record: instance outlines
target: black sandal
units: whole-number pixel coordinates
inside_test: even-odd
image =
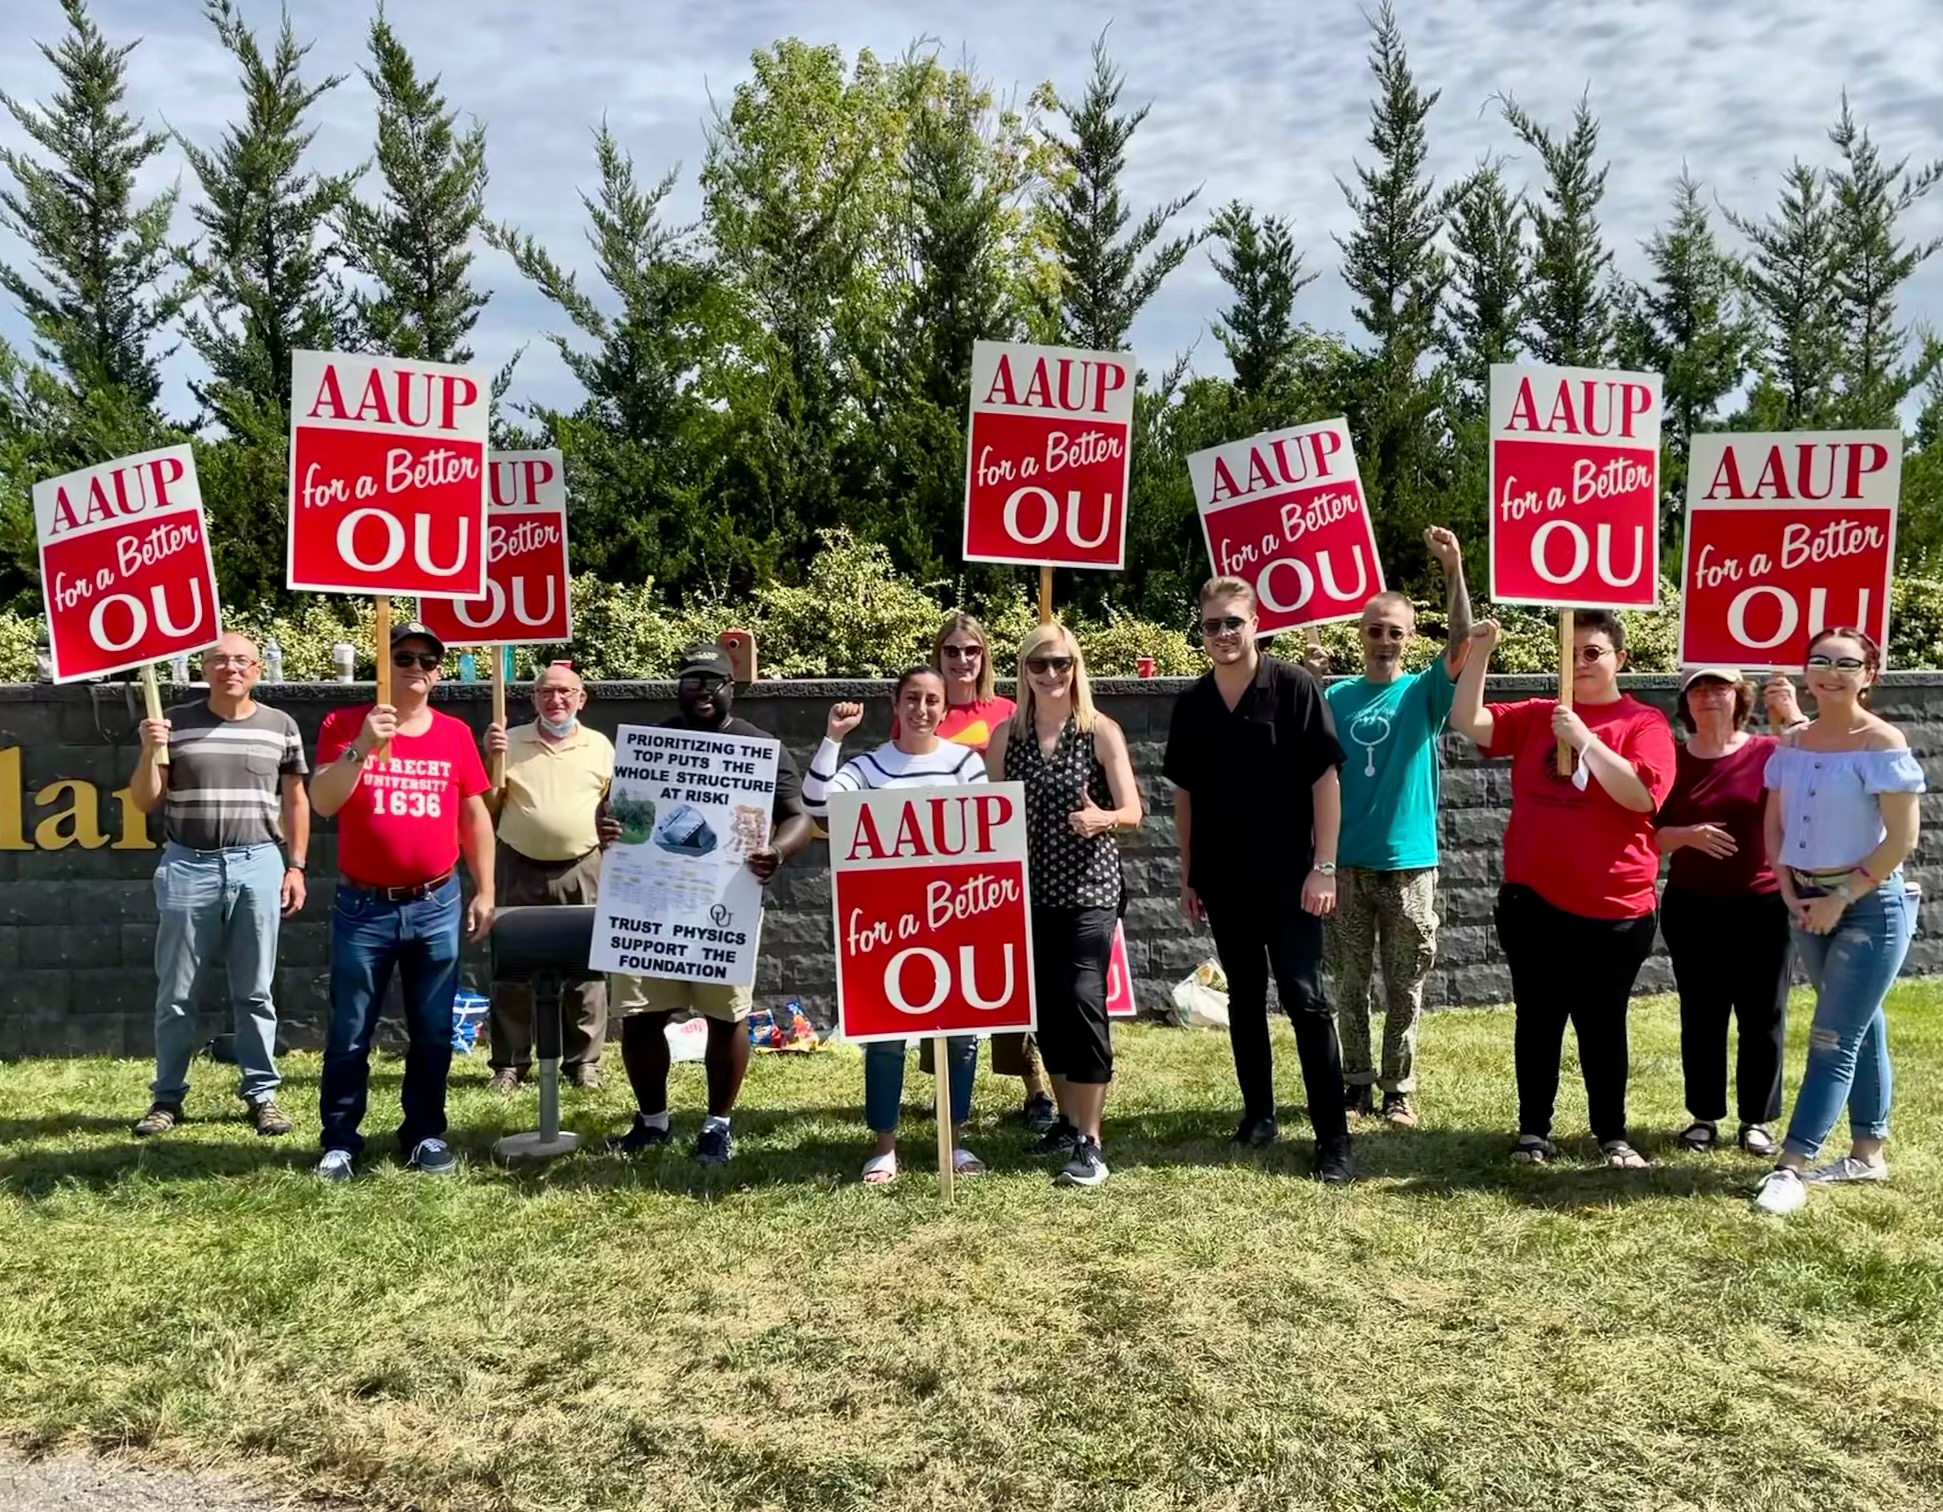
[[[1601,1156],[1607,1166],[1615,1169],[1634,1170],[1645,1169],[1648,1164],[1645,1158],[1624,1139],[1616,1139],[1600,1143],[1599,1148]]]
[[[1513,1162],[1537,1165],[1549,1164],[1557,1155],[1557,1148],[1549,1139],[1531,1134],[1520,1134],[1511,1153]]]
[[[1718,1147],[1720,1140],[1718,1126],[1714,1121],[1696,1120],[1678,1137],[1678,1144],[1685,1150],[1700,1153],[1710,1153]]]
[[[1773,1158],[1779,1153],[1779,1145],[1771,1132],[1764,1124],[1750,1124],[1741,1126],[1736,1142],[1742,1151],[1761,1158]]]

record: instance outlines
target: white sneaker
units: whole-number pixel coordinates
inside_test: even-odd
[[[1852,1156],[1844,1157],[1806,1172],[1803,1179],[1808,1183],[1821,1184],[1855,1182],[1886,1182],[1890,1176],[1886,1161],[1867,1162]]]
[[[1807,1202],[1806,1186],[1800,1174],[1789,1168],[1775,1168],[1762,1177],[1753,1200],[1755,1210],[1778,1216],[1784,1216],[1799,1211]]]
[[[350,1180],[353,1174],[353,1158],[350,1152],[342,1149],[327,1150],[313,1171],[322,1180],[333,1182],[344,1182]]]

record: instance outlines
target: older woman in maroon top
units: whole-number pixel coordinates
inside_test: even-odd
[[[1661,904],[1660,927],[1673,963],[1679,993],[1685,1100],[1693,1122],[1680,1136],[1681,1146],[1698,1152],[1715,1149],[1727,1110],[1727,1034],[1730,1017],[1739,1022],[1735,1085],[1741,1149],[1770,1158],[1778,1147],[1768,1125],[1779,1118],[1786,1003],[1792,964],[1790,918],[1766,853],[1764,772],[1778,740],[1746,731],[1754,693],[1736,669],[1700,668],[1687,674],[1676,713],[1688,736],[1678,753],[1674,785],[1656,820],[1659,847],[1672,859]],[[1784,726],[1799,720],[1790,685],[1769,686],[1769,717]]]

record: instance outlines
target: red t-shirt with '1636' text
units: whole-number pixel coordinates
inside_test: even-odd
[[[463,799],[485,793],[489,783],[471,731],[461,720],[433,710],[429,729],[419,735],[393,737],[386,760],[366,760],[356,789],[336,816],[339,871],[348,879],[371,886],[404,887],[426,882],[452,870],[459,858],[459,820]],[[340,757],[358,736],[371,705],[337,710],[327,716],[320,731],[316,763],[318,770]]]
[[[1493,737],[1483,756],[1511,758],[1512,807],[1504,843],[1504,881],[1529,886],[1556,909],[1584,917],[1607,919],[1635,918],[1654,912],[1660,857],[1654,836],[1654,815],[1624,808],[1587,772],[1583,786],[1558,773],[1552,721],[1556,700],[1535,699],[1487,706],[1493,719]],[[1669,721],[1659,710],[1627,695],[1608,705],[1576,705],[1576,713],[1599,740],[1631,764],[1658,808],[1666,799],[1675,777],[1676,749]]]

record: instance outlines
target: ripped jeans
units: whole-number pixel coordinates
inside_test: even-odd
[[[1806,1160],[1815,1159],[1846,1104],[1853,1138],[1886,1138],[1893,1085],[1882,1004],[1906,957],[1915,921],[1916,899],[1906,892],[1900,868],[1849,907],[1829,935],[1793,930],[1796,951],[1817,994],[1806,1065],[1785,1141],[1786,1151]],[[1804,898],[1816,895],[1813,888],[1797,888]]]

